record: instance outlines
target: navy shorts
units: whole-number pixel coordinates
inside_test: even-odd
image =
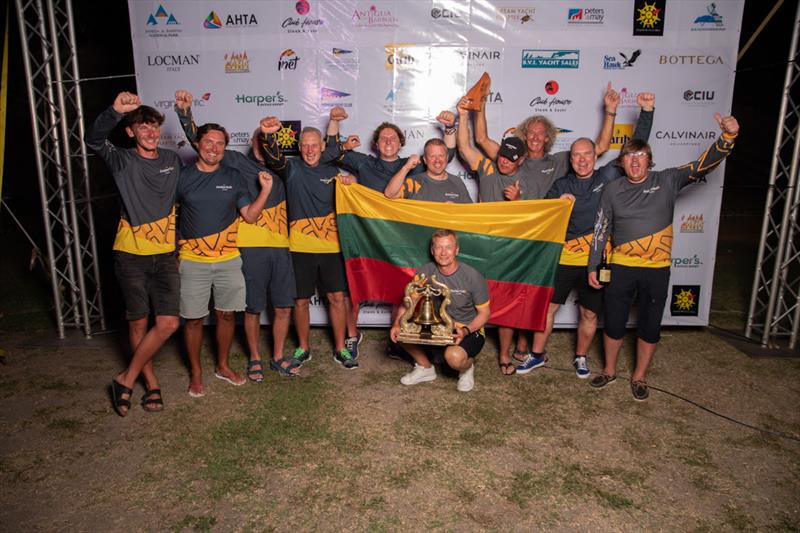
[[[126,320],[138,320],[149,316],[151,309],[156,316],[178,316],[180,309],[180,281],[177,258],[173,252],[151,255],[137,255],[115,250],[114,257],[115,273],[125,301],[126,315]]]
[[[588,283],[588,274],[586,266],[563,265],[559,264],[556,273],[554,287],[554,293],[550,303],[561,305],[565,303],[570,293],[573,289],[577,291],[580,306],[596,313],[600,313],[602,307],[603,295],[603,289],[593,289]]]
[[[626,325],[632,303],[635,296],[637,303],[637,336],[647,343],[657,343],[660,339],[661,322],[668,291],[670,272],[670,267],[655,268],[631,267],[620,265],[611,265],[611,281],[605,289],[605,299],[604,333],[613,339],[622,339],[626,331]]]
[[[314,293],[318,286],[322,294],[345,291],[347,287],[344,261],[341,253],[313,253],[291,252],[296,282],[296,297],[300,299],[309,299]]]
[[[479,330],[464,337],[458,346],[464,349],[470,359],[475,358],[481,351],[485,343],[485,336]],[[432,361],[441,364],[445,362],[444,353],[447,347],[445,346],[425,346],[425,352]]]
[[[295,280],[291,256],[288,248],[270,247],[241,247],[240,251],[242,259],[242,269],[246,286],[246,311],[250,313],[260,313],[267,308],[267,296],[272,307],[286,308],[294,306],[295,292]]]

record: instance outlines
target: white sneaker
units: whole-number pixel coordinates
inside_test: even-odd
[[[437,377],[435,369],[433,366],[426,368],[415,363],[414,369],[410,372],[404,375],[400,380],[401,383],[405,385],[413,385],[424,382],[435,380]]]
[[[475,382],[474,377],[474,362],[467,371],[460,372],[457,386],[457,390],[461,392],[467,392],[471,391],[474,387]]]

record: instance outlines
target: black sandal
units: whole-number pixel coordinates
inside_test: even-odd
[[[113,406],[117,414],[121,417],[125,417],[130,409],[131,405],[130,400],[133,390],[119,383],[114,379],[112,382],[112,398]],[[122,397],[125,394],[129,395],[127,399]],[[120,408],[126,408],[124,411]]]
[[[163,398],[161,394],[161,390],[157,388],[148,390],[143,396],[141,403],[143,409],[147,412],[158,412],[163,411],[164,405]],[[150,407],[151,403],[159,406],[157,407]],[[151,397],[153,396],[158,396],[155,398]]]
[[[509,361],[510,362],[499,362],[498,364],[500,368],[501,374],[505,376],[510,376],[516,374],[516,368],[513,363]],[[510,369],[512,371],[507,371]]]
[[[264,381],[264,369],[263,362],[260,358],[259,360],[252,360],[248,361],[247,376],[252,382],[260,383]],[[259,368],[253,368],[257,366]]]

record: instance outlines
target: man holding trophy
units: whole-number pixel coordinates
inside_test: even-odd
[[[474,384],[474,359],[482,349],[485,339],[483,328],[490,316],[488,285],[484,277],[472,267],[457,260],[459,250],[457,236],[452,230],[441,229],[434,231],[430,248],[434,261],[419,268],[414,278],[406,288],[406,298],[398,310],[390,333],[392,341],[400,343],[415,360],[414,369],[400,379],[402,384],[411,385],[434,380],[437,376],[431,360],[443,356],[446,363],[459,373],[457,389],[462,392],[472,391]]]

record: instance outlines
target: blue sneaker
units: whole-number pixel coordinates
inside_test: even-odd
[[[516,374],[525,374],[536,368],[543,366],[548,361],[545,353],[538,353],[529,352],[521,363],[516,366]]]
[[[587,360],[585,356],[576,356],[573,365],[574,365],[577,377],[581,379],[585,379],[589,377],[590,371],[587,364]]]
[[[363,339],[363,334],[359,331],[357,335],[352,337],[347,337],[345,341],[345,346],[349,351],[354,359],[357,359],[359,355],[359,346]]]

